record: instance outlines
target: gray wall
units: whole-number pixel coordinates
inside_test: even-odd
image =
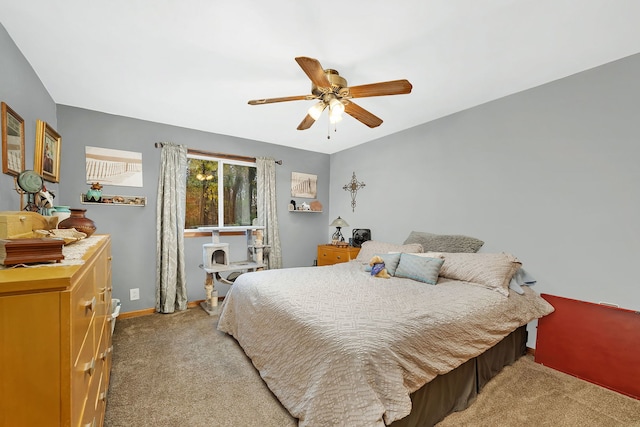
[[[373,239],[401,243],[412,230],[449,234],[465,234],[483,239],[486,243],[484,251],[496,252],[505,251],[516,255],[538,281],[535,291],[594,302],[604,301],[640,311],[640,290],[635,281],[636,266],[640,255],[640,168],[638,164],[640,149],[640,54],[449,116],[331,156],[331,217],[342,215],[352,227],[371,228]],[[358,193],[356,211],[350,212],[350,194],[340,188],[349,181],[353,171],[367,186]]]
[[[283,165],[277,167],[277,192],[283,263],[285,267],[313,265],[317,244],[325,242],[325,236],[330,220],[326,211],[320,214],[297,214],[288,212],[291,171],[300,171],[318,175],[318,199],[326,207],[329,197],[329,155],[322,154],[280,146],[107,114],[58,104],[58,123],[63,140],[61,167],[64,172],[61,203],[88,209],[86,215],[96,223],[98,233],[110,233],[113,243],[113,271],[114,297],[122,300],[122,312],[151,308],[155,303],[156,227],[156,196],[161,150],[154,147],[155,142],[171,141],[194,149],[248,156],[268,156],[283,161]],[[88,189],[85,179],[85,146],[101,147],[142,153],[143,167],[143,187],[103,186],[103,194],[147,196],[147,207],[137,207],[98,205],[79,205],[80,195]],[[197,267],[202,261],[202,244],[211,242],[211,238],[190,238],[185,241],[189,301],[204,299],[204,272]],[[231,261],[246,259],[245,249],[246,239],[232,237],[228,240],[231,245]],[[129,301],[130,288],[140,288],[140,301]],[[228,289],[225,285],[217,286],[223,296]]]
[[[3,59],[0,68],[0,99],[25,120],[25,169],[32,169],[34,162],[34,153],[36,126],[36,120],[40,119],[50,124],[53,128],[57,130],[56,105],[51,97],[28,62],[16,46],[4,27],[0,23],[0,50]],[[20,201],[18,193],[14,189],[14,177],[0,172],[0,210],[20,210]],[[47,189],[57,194],[59,185],[46,183]]]

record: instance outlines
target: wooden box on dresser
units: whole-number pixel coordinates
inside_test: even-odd
[[[0,427],[21,426],[103,426],[112,355],[111,332],[111,243],[108,235],[94,235],[85,242],[96,240],[81,257],[84,263],[0,270]]]

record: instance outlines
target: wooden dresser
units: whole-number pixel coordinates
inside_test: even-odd
[[[350,246],[322,245],[318,245],[317,260],[317,265],[320,266],[329,265],[346,262],[353,260],[356,258],[361,248],[357,248]]]
[[[109,235],[91,237],[97,242],[81,254],[85,264],[19,268],[0,270],[0,427],[23,426],[103,426],[112,355],[111,332],[111,248]]]

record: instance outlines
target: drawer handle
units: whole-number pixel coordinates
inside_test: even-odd
[[[86,308],[93,312],[95,308],[96,302],[96,298],[95,296],[89,301],[85,301],[83,305]]]
[[[103,402],[106,402],[106,394],[108,393],[104,392],[101,392],[99,396],[99,400]]]
[[[113,349],[113,346],[111,346],[103,352],[100,357],[101,357],[102,360],[106,360],[108,356],[112,353]]]
[[[86,363],[83,368],[83,371],[91,376],[92,376],[95,370],[95,360],[93,357],[90,362]]]
[[[339,255],[335,258],[340,259],[341,259],[341,255],[340,257]]]
[[[106,294],[107,288],[105,287],[103,287],[98,289],[99,296],[101,297],[101,302],[106,302]]]
[[[96,419],[94,418],[91,422],[83,425],[83,427],[95,427],[96,425]]]

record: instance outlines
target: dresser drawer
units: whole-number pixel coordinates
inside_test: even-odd
[[[93,277],[87,274],[80,282],[76,288],[72,291],[70,304],[71,340],[71,354],[73,363],[77,360],[78,353],[86,338],[89,347],[95,348],[94,331],[90,327],[99,308],[99,296],[96,292]]]
[[[93,326],[92,322],[89,329],[90,332],[81,346],[79,351],[78,356],[74,362],[71,374],[71,413],[72,425],[78,425],[84,411],[85,404],[91,385],[100,375],[100,369],[102,365],[97,353],[97,349],[94,343]]]
[[[318,266],[329,265],[351,261],[355,259],[360,249],[352,247],[340,247],[332,245],[319,245],[318,248],[317,262]]]
[[[81,420],[79,426],[99,426],[103,419],[106,401],[113,348],[111,342],[111,331],[110,324],[104,323],[102,329],[91,323],[95,328],[96,345],[90,349],[86,344],[82,346],[78,363],[74,366],[72,386],[72,411],[74,415],[71,420]]]
[[[104,367],[102,361],[98,359],[96,362],[95,369],[91,376],[89,386],[82,398],[84,401],[84,406],[81,414],[79,426],[96,427],[100,424],[103,417],[103,404],[102,397],[100,392],[102,387]]]
[[[95,270],[96,282],[97,286],[96,293],[97,297],[96,320],[96,331],[98,331],[105,327],[105,322],[109,323],[109,328],[112,310],[112,296],[111,273],[110,267],[111,257],[107,256],[102,258],[96,262]]]

